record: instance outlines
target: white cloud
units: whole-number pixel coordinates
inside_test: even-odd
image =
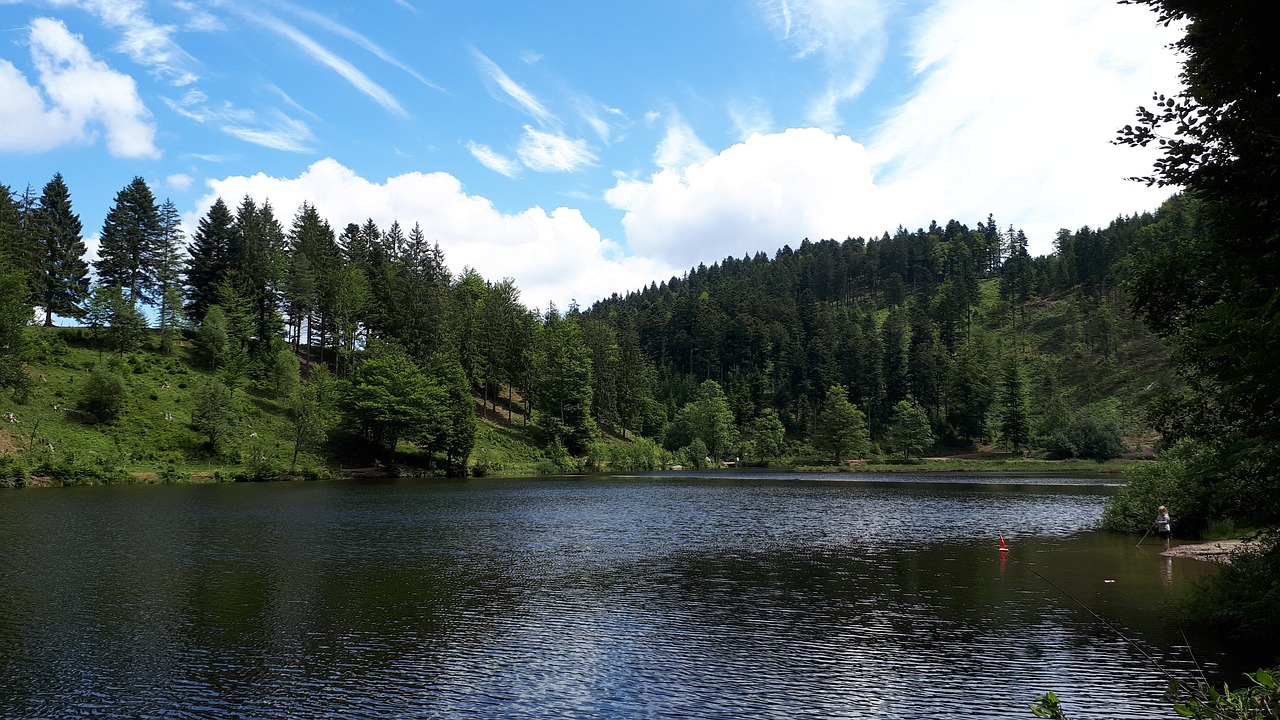
[[[497,86],[506,98],[514,102],[517,108],[535,119],[543,126],[558,123],[558,119],[530,92],[515,82],[495,63],[482,53],[473,49],[473,54],[483,72],[486,82]]]
[[[489,146],[473,142],[468,142],[468,149],[479,162],[486,167],[505,176],[513,178],[518,175],[521,167],[519,162],[494,151]]]
[[[800,57],[815,56],[820,58],[827,72],[827,85],[823,93],[812,102],[808,115],[810,122],[827,129],[836,130],[841,124],[838,112],[840,104],[858,96],[876,74],[884,57],[888,42],[886,28],[891,4],[881,0],[761,0],[761,6],[781,37],[795,46]],[[993,43],[992,35],[984,33],[979,36]]]
[[[811,239],[878,236],[901,225],[914,228],[955,219],[972,226],[992,212],[998,223],[1026,230],[1034,253],[1048,253],[1057,228],[1106,225],[1112,218],[1154,208],[1170,193],[1124,180],[1148,171],[1155,154],[1112,145],[1110,141],[1154,89],[1177,89],[1177,59],[1166,47],[1181,31],[1157,26],[1150,11],[1105,0],[1076,0],[1070,3],[1027,3],[1020,0],[944,0],[926,17],[914,42],[918,88],[863,144],[814,128],[751,137],[714,155],[676,117],[653,159],[661,170],[646,179],[623,178],[605,195],[608,203],[625,212],[623,223],[630,251],[685,266]],[[798,32],[797,2],[777,4],[779,28]]]
[[[439,86],[427,79],[414,69],[396,58],[379,45],[360,33],[317,12],[282,1],[280,5],[291,12],[317,25],[356,44],[385,62],[412,76],[421,83],[433,89],[440,90]]]
[[[190,188],[193,182],[193,177],[184,173],[178,173],[166,177],[166,184],[173,189],[184,192]]]
[[[868,145],[881,182],[902,223],[914,225],[952,217],[971,222],[992,212],[1001,224],[1012,223],[1027,230],[1033,252],[1046,253],[1056,229],[1105,224],[1116,216],[1153,208],[1170,193],[1123,179],[1148,172],[1155,154],[1109,144],[1119,127],[1133,120],[1133,109],[1157,90],[1177,89],[1177,58],[1165,48],[1181,31],[1156,26],[1154,15],[1142,7],[1116,5],[1112,0],[1080,0],[1069,3],[1028,3],[1017,0],[946,0],[932,9],[915,40],[915,70],[923,77],[916,93],[890,116]]]
[[[253,124],[230,122],[220,126],[220,130],[239,139],[267,148],[289,152],[311,152],[315,139],[306,123],[300,120],[289,117],[278,111],[271,111],[269,120],[261,121],[253,120]]]
[[[41,88],[34,87],[17,68],[7,61],[0,60],[0,95],[6,99],[0,105],[0,150],[37,152],[76,142],[93,142],[98,125],[105,131],[108,151],[116,157],[155,158],[161,154],[154,144],[155,129],[149,112],[138,95],[136,84],[132,77],[116,71],[92,57],[79,36],[71,34],[61,21],[42,18],[33,21],[30,30],[31,54]]]
[[[802,238],[821,239],[879,232],[889,220],[881,215],[879,193],[873,184],[866,150],[850,138],[810,128],[769,135],[756,134],[701,163],[695,163],[681,170],[668,166],[645,181],[621,180],[605,194],[608,203],[626,212],[623,221],[630,250],[639,255],[662,258],[683,267],[759,251],[770,251],[786,244],[796,245]]]
[[[72,6],[81,8],[99,17],[105,25],[121,31],[124,35],[118,47],[136,62],[149,66],[158,77],[168,78],[171,83],[178,86],[188,85],[199,79],[189,68],[195,63],[190,57],[173,39],[174,27],[155,23],[144,11],[144,3],[139,0],[52,0],[55,6]]]
[[[518,157],[525,166],[537,172],[569,172],[595,162],[596,158],[584,139],[572,139],[561,134],[543,132],[526,125],[524,135],[517,150]]]
[[[261,201],[269,200],[285,226],[304,200],[312,204],[336,228],[371,217],[384,229],[395,219],[405,228],[418,221],[429,239],[439,242],[450,268],[456,272],[469,265],[490,279],[514,278],[527,305],[545,307],[549,300],[563,307],[574,297],[584,304],[617,291],[646,284],[649,278],[670,277],[674,269],[659,261],[632,257],[617,259],[619,248],[585,221],[579,210],[562,207],[548,212],[537,206],[516,214],[501,214],[486,198],[465,194],[458,179],[446,173],[409,173],[377,183],[364,179],[331,158],[317,162],[296,178],[278,178],[259,174],[251,177],[235,176],[209,182],[211,192],[200,201],[195,212],[184,220],[192,228],[217,197],[236,199],[249,195]]]
[[[292,152],[310,152],[316,140],[309,127],[304,121],[290,117],[279,110],[271,110],[265,120],[252,110],[238,107],[228,102],[212,107],[207,104],[208,97],[199,89],[191,89],[180,99],[163,98],[165,103],[174,112],[198,123],[217,125],[219,130],[240,140],[271,149]],[[280,93],[288,101],[288,97]]]
[[[673,114],[667,120],[666,134],[655,150],[654,161],[657,166],[665,170],[677,169],[691,164],[705,161],[715,153],[697,137],[693,129],[685,123],[679,115]]]
[[[347,60],[337,55],[297,28],[272,16],[241,10],[245,18],[291,41],[316,61],[330,68],[354,87],[372,99],[387,110],[397,115],[404,116],[408,114],[391,93],[371,79]]]

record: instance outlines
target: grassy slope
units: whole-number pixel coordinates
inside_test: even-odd
[[[153,344],[122,359],[93,349],[78,329],[38,328],[41,349],[28,371],[34,381],[27,403],[19,404],[9,395],[0,395],[0,413],[12,411],[20,423],[1,423],[0,449],[24,456],[30,466],[46,459],[59,463],[96,463],[119,466],[136,473],[155,473],[173,464],[186,473],[235,472],[250,451],[257,451],[287,469],[292,457],[289,422],[283,408],[264,390],[251,386],[236,391],[233,401],[240,421],[214,454],[209,452],[203,437],[191,429],[191,394],[198,381],[208,374],[188,364],[186,348],[180,346],[173,356],[160,355]],[[128,392],[122,412],[112,423],[98,424],[76,409],[85,381],[96,363],[117,362]],[[299,466],[315,466],[320,459],[307,455],[299,458]]]

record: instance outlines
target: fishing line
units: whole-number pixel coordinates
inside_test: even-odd
[[[1090,608],[1069,592],[1039,572],[1034,568],[1009,554],[1009,558],[1031,572],[1077,604],[1107,628],[1129,644],[1139,652],[1169,680],[1173,682],[1178,682],[1170,673],[1161,666],[1159,662],[1134,641],[1132,640],[1096,612]]]

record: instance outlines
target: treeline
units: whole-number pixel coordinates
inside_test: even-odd
[[[1147,214],[1114,220],[1107,228],[1059,232],[1052,256],[1030,257],[1024,233],[1011,227],[1001,232],[992,217],[972,229],[956,221],[911,232],[904,229],[872,239],[803,241],[796,250],[785,246],[771,258],[763,253],[692,269],[687,275],[597,303],[586,315],[586,322],[602,322],[623,348],[652,362],[653,374],[643,386],[651,389],[660,411],[615,406],[608,382],[598,383],[595,406],[605,418],[655,434],[659,424],[705,394],[704,381],[716,383],[741,432],[741,449],[758,459],[770,453],[751,444],[773,447],[758,431],[759,423],[780,423],[789,439],[818,439],[827,428],[833,389],[844,394],[867,419],[871,452],[902,450],[894,435],[907,407],[927,416],[931,445],[962,449],[994,442],[1010,450],[1039,449],[1054,457],[1113,457],[1123,449],[1117,407],[1083,389],[1064,387],[1063,358],[1077,351],[1087,354],[1095,372],[1104,375],[1126,336],[1151,337],[1128,313],[1126,295],[1119,286],[1124,261],[1159,215]],[[1071,337],[1046,340],[1044,327],[1029,327],[1035,309],[1051,301],[1069,308],[1056,333]],[[686,436],[666,433],[667,446],[674,451]]]
[[[0,252],[16,282],[6,296],[16,318],[38,306],[48,326],[56,315],[82,321],[118,354],[138,346],[151,316],[165,353],[187,336],[194,361],[215,372],[214,399],[253,380],[292,403],[299,445],[323,448],[330,429],[341,427],[387,457],[405,440],[454,473],[465,471],[474,437],[473,394],[483,415],[519,423],[542,438],[550,458],[567,468],[585,456],[591,463],[649,467],[671,459],[688,464],[844,459],[885,453],[920,454],[933,447],[969,448],[994,442],[1014,452],[1034,448],[1056,457],[1112,457],[1123,449],[1117,407],[1067,395],[1059,359],[1042,357],[1028,330],[1029,307],[1050,297],[1071,307],[1068,333],[1096,359],[1114,357],[1121,332],[1133,332],[1116,279],[1122,260],[1155,215],[1118,219],[1105,229],[1059,233],[1054,255],[1032,258],[1020,230],[1000,230],[991,216],[972,229],[956,221],[867,239],[825,240],[692,269],[685,276],[581,308],[530,310],[512,281],[490,282],[468,267],[456,275],[420,226],[379,228],[371,219],[336,230],[305,202],[285,227],[270,204],[245,196],[234,209],[218,198],[187,239],[171,202],[158,203],[142,177],[119,191],[104,223],[92,283],[78,216],[63,178],[56,174],[40,193],[0,191]],[[614,457],[598,441],[604,432],[645,441],[641,459]],[[331,389],[306,391],[317,366]],[[10,369],[0,376],[20,393],[24,374]],[[218,421],[202,429],[216,452]]]

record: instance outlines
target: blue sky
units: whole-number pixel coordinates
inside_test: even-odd
[[[159,197],[174,200],[190,229],[218,195],[234,206],[246,194],[271,202],[285,227],[306,199],[339,229],[350,222],[417,224],[440,244],[454,272],[469,264],[488,278],[513,277],[530,307],[595,299],[681,274],[692,266],[811,239],[865,236],[955,218],[972,226],[988,216],[1027,231],[1034,252],[1048,252],[1056,229],[1105,224],[1118,215],[1154,208],[1169,193],[1124,180],[1149,168],[1152,155],[1108,143],[1152,92],[1177,90],[1176,28],[1161,28],[1147,9],[1101,0],[789,0],[500,3],[496,2],[209,0],[0,0],[0,180],[18,192],[63,172],[92,248],[115,193],[140,174]]]

